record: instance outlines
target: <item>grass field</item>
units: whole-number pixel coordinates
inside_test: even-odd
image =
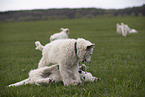
[[[54,97],[58,96],[67,97],[108,97],[145,97],[145,17],[97,17],[99,18],[85,19],[59,20],[37,21],[18,22],[14,22],[0,23],[0,96],[3,97]],[[6,88],[6,86],[24,79],[28,77],[28,73],[31,69],[35,69],[41,57],[41,52],[35,50],[35,46],[34,42],[38,40],[44,45],[49,42],[49,38],[53,33],[58,32],[61,27],[68,27],[70,30],[69,38],[76,38],[81,37],[86,39],[96,44],[92,58],[92,62],[89,64],[86,63],[87,67],[87,71],[91,72],[93,75],[98,77],[102,79],[101,81],[92,83],[90,82],[84,83],[80,86],[65,86],[61,83],[46,85],[48,86],[40,85],[42,86],[30,85]],[[138,29],[138,34],[130,34],[126,37],[122,37],[122,36],[116,33],[116,24],[122,22],[128,24],[132,28]]]

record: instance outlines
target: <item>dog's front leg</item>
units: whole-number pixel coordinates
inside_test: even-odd
[[[69,85],[73,83],[72,80],[69,75],[67,71],[68,71],[68,70],[67,66],[63,65],[59,65],[60,73],[60,74],[62,78],[62,80],[65,86]]]
[[[72,74],[74,74],[74,78],[76,81],[75,85],[76,84],[82,83],[81,82],[81,81],[78,70],[79,70],[79,64],[72,66],[72,72],[73,70]]]

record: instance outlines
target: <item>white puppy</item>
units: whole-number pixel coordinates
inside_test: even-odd
[[[67,39],[68,38],[69,30],[67,27],[66,29],[64,28],[59,29],[62,31],[60,33],[56,33],[52,35],[51,34],[50,41],[53,41],[59,39]]]
[[[95,45],[88,41],[84,39],[80,38],[76,39],[78,40],[72,39],[62,39],[53,41],[50,43],[46,44],[43,48],[42,53],[42,57],[38,65],[39,68],[41,68],[48,65],[55,64],[59,64],[60,70],[60,74],[62,78],[64,85],[69,85],[74,83],[79,83],[81,82],[78,71],[79,65],[79,61],[83,62],[84,61],[89,62],[87,63],[91,62],[91,56],[93,52],[93,49]],[[67,72],[69,68],[70,72],[71,70],[74,77],[74,81]]]
[[[53,83],[62,82],[62,78],[61,78],[59,69],[59,65],[52,65],[52,66],[40,68],[33,70],[32,69],[29,73],[29,78],[22,81],[18,82],[17,83],[8,85],[8,87],[15,86],[17,86],[29,84],[34,84],[38,85],[44,83],[42,84],[46,84]],[[82,71],[82,70],[77,71],[79,72],[79,74],[80,78],[84,80],[85,82],[90,81],[90,82],[97,81],[98,79],[97,77],[93,77],[91,73]],[[72,72],[68,70],[68,74],[72,77],[73,80]],[[83,65],[80,67],[87,68],[85,67],[87,66]]]

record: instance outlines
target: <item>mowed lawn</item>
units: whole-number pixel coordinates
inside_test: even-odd
[[[0,97],[54,97],[58,96],[63,97],[106,97],[140,97],[145,97],[145,17],[97,17],[99,18],[85,19],[58,20],[38,21],[15,22],[0,23]],[[35,46],[34,42],[38,40],[44,45],[49,42],[50,35],[60,31],[60,27],[69,28],[70,30],[69,38],[83,38],[88,40],[95,44],[95,48],[92,57],[92,62],[89,64],[85,63],[87,67],[87,71],[92,73],[95,77],[101,78],[101,81],[92,83],[90,82],[84,83],[79,86],[63,86],[63,83],[44,85],[39,86],[33,85],[29,85],[16,87],[12,87],[8,88],[7,85],[14,83],[27,78],[29,71],[38,67],[38,63],[41,58],[41,51],[35,50]],[[129,25],[129,27],[136,29],[139,32],[136,34],[130,34],[126,37],[122,37],[122,36],[116,33],[116,23],[120,23],[123,22]]]

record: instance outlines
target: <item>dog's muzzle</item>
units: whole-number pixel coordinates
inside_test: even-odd
[[[88,63],[91,63],[91,61],[89,62],[85,59],[81,62],[84,63],[86,61]]]

